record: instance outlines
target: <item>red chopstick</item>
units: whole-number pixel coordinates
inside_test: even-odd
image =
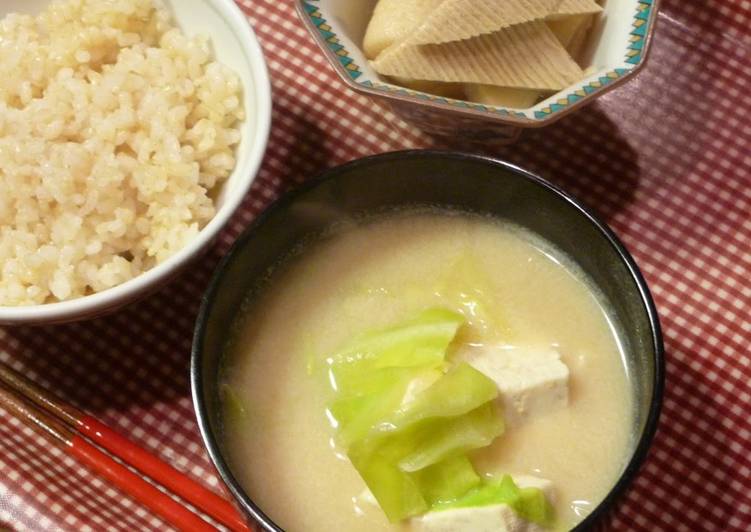
[[[83,434],[149,477],[157,481],[165,487],[185,500],[190,502],[234,531],[250,531],[248,525],[232,504],[178,471],[171,466],[119,434],[104,424],[89,415],[83,415],[79,420],[79,431]]]
[[[91,416],[59,400],[53,395],[30,381],[0,361],[0,380],[7,388],[0,398],[9,401],[8,394],[16,401],[7,407],[12,410],[14,404],[24,399],[33,403],[65,422],[69,427],[56,423],[46,425],[33,422],[30,426],[49,434],[51,428],[64,435],[65,450],[101,474],[129,494],[182,529],[191,530],[213,529],[210,525],[141,478],[113,460],[80,436],[84,436],[212,517],[234,531],[250,531],[249,526],[233,505]],[[22,419],[33,409],[27,404],[25,408],[15,411]],[[55,421],[42,413],[35,412],[37,419],[44,418],[46,422]],[[198,519],[200,523],[191,520]]]
[[[80,461],[181,530],[188,531],[215,531],[214,527],[158,489],[77,435],[66,426],[26,401],[23,397],[2,384],[0,388],[0,405],[26,425],[38,432],[50,442]]]
[[[196,514],[147,482],[142,478],[114,460],[78,435],[74,435],[71,440],[66,450],[70,454],[128,494],[181,530],[190,531],[215,531],[216,529]]]

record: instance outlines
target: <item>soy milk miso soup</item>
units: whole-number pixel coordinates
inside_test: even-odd
[[[553,246],[521,228],[490,218],[453,212],[418,210],[365,219],[332,230],[329,234],[291,254],[250,294],[233,328],[221,372],[223,440],[235,476],[255,503],[285,531],[386,531],[567,530],[583,519],[605,496],[623,470],[632,448],[632,397],[618,332],[602,299],[576,266]]]

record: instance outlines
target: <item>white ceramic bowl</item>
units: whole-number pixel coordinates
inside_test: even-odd
[[[256,176],[264,154],[269,133],[271,112],[271,89],[262,50],[246,17],[232,0],[167,0],[176,22],[187,35],[206,34],[210,36],[216,59],[230,67],[240,76],[243,84],[243,99],[247,117],[241,128],[242,139],[237,151],[237,163],[233,172],[222,185],[216,201],[217,213],[190,244],[168,259],[150,270],[122,284],[98,293],[67,301],[42,305],[12,307],[0,305],[0,324],[35,324],[64,322],[94,317],[122,306],[154,290],[166,282],[210,244],[243,200]],[[38,13],[48,4],[48,0],[4,0],[0,5],[0,18],[11,12]]]

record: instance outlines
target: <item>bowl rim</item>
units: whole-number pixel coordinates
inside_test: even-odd
[[[256,107],[253,119],[252,138],[246,150],[248,163],[242,170],[242,179],[237,182],[213,217],[190,242],[163,262],[123,283],[96,293],[65,301],[25,306],[0,306],[0,324],[15,325],[31,325],[67,322],[94,316],[112,310],[156,289],[176,275],[179,269],[211,243],[242,203],[257,175],[264,157],[270,132],[272,104],[270,79],[262,47],[247,17],[233,0],[203,0],[215,7],[242,45],[242,52],[250,68]],[[231,175],[240,169],[236,167]]]
[[[445,113],[488,120],[503,125],[534,129],[547,126],[588,104],[633,78],[644,68],[650,55],[652,40],[658,17],[661,0],[649,0],[651,7],[650,16],[643,40],[642,50],[639,61],[622,74],[575,101],[567,103],[564,108],[558,111],[545,113],[545,116],[532,118],[517,113],[518,109],[472,103],[465,100],[434,96],[434,100],[424,98],[430,94],[394,85],[384,81],[379,82],[385,87],[393,87],[397,90],[383,90],[370,81],[367,85],[354,79],[340,60],[341,59],[326,43],[305,7],[309,0],[294,0],[296,11],[303,24],[326,58],[328,63],[341,80],[351,89],[359,94],[401,104],[409,104],[428,108]],[[623,69],[620,67],[614,67],[598,73],[598,81],[608,80],[610,74]],[[568,93],[580,81],[556,92],[555,94]],[[448,102],[463,102],[472,106],[460,106]]]
[[[477,162],[512,172],[552,192],[587,219],[605,238],[627,268],[638,289],[638,295],[647,314],[651,334],[655,369],[652,381],[652,397],[643,430],[627,464],[607,494],[585,519],[576,526],[574,530],[587,530],[607,511],[633,480],[645,459],[656,432],[663,400],[665,375],[664,344],[658,313],[645,279],[631,255],[616,234],[587,207],[559,187],[536,175],[517,166],[493,157],[446,150],[404,150],[383,153],[360,158],[324,171],[277,199],[257,217],[236,241],[216,267],[207,289],[202,297],[193,337],[190,366],[191,395],[201,437],[211,460],[240,507],[267,531],[274,532],[283,531],[245,492],[233,474],[220,449],[219,438],[210,428],[208,410],[204,400],[202,344],[213,303],[222,282],[227,266],[270,217],[283,210],[313,189],[355,168],[379,162],[418,158],[443,158]]]

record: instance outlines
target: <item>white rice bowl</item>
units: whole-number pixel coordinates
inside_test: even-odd
[[[117,286],[155,267],[184,248],[215,215],[214,195],[218,185],[232,173],[244,114],[241,79],[229,68],[213,60],[207,37],[187,37],[171,23],[169,13],[160,2],[151,0],[69,0],[52,5],[37,17],[10,14],[0,22],[0,251],[0,306],[37,305],[79,298]]]

